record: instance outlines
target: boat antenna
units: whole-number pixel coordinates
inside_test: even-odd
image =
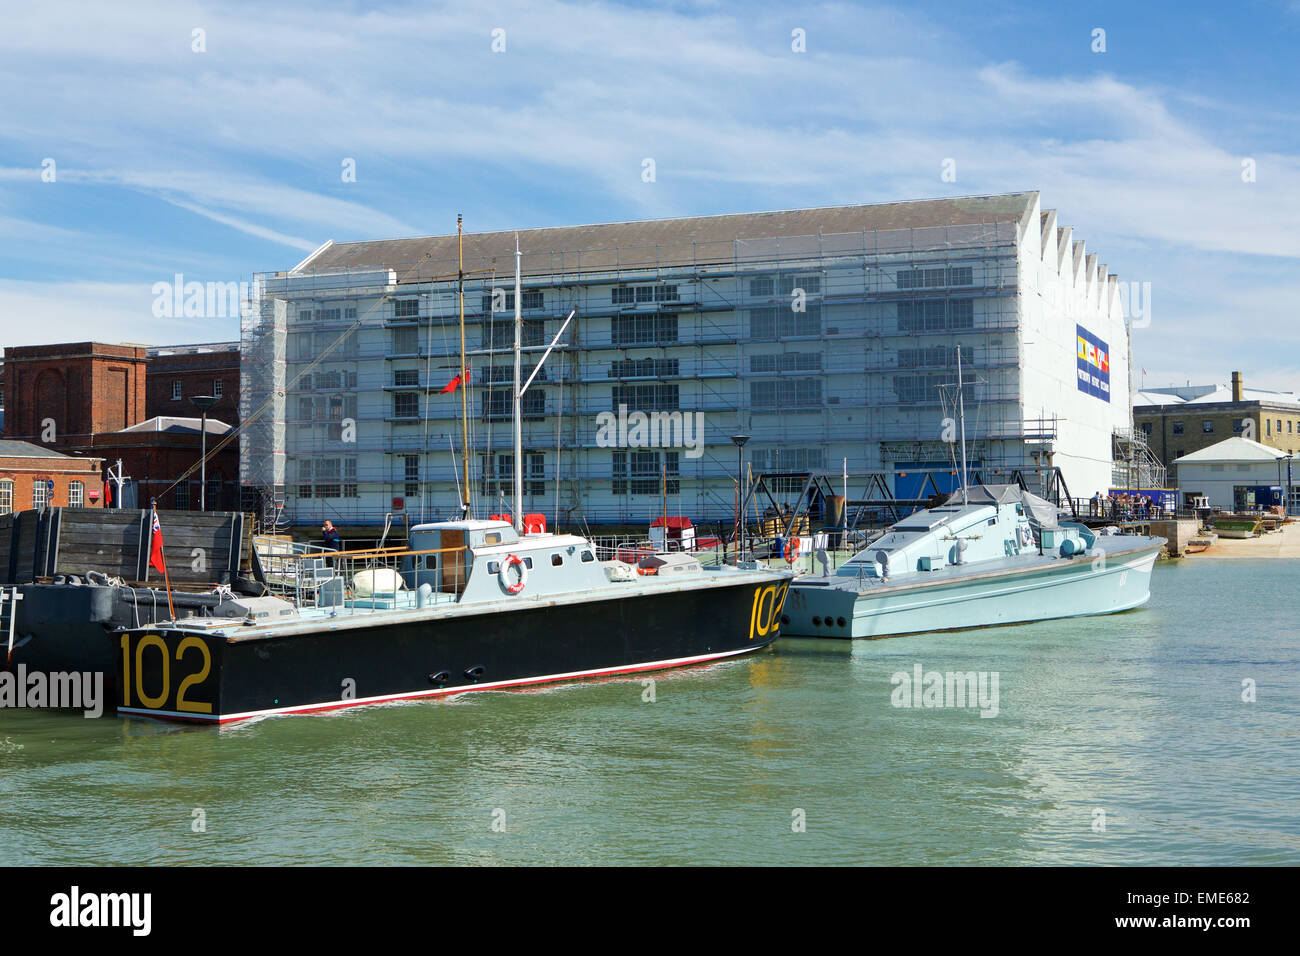
[[[466,355],[464,297],[463,240],[463,216],[458,214],[457,224],[458,230],[458,266],[457,279],[459,311],[460,357],[460,368],[462,407],[462,467],[463,471],[462,496],[462,508],[464,517],[468,518],[470,514],[469,443],[468,406],[468,368]]]
[[[961,476],[960,476],[963,506],[968,503],[967,492],[967,466],[964,411],[964,393],[962,376],[961,353],[961,345],[957,347],[957,360],[958,380],[957,384],[958,406],[958,412],[961,448]]]
[[[521,400],[521,331],[522,321],[521,274],[521,255],[517,230],[515,236],[515,261],[513,377],[514,481],[514,512],[516,531],[523,534],[523,466]]]

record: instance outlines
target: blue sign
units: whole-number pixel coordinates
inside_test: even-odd
[[[46,484],[47,494],[52,495],[54,491],[55,483],[52,479],[47,479]]]
[[[1076,325],[1076,342],[1078,381],[1079,390],[1108,402],[1110,398],[1110,374],[1109,347],[1106,343],[1090,333],[1082,325]]]

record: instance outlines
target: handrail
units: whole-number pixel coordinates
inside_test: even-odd
[[[293,560],[314,559],[337,556],[352,560],[360,558],[410,556],[433,554],[464,551],[468,545],[435,549],[409,550],[402,548],[381,549],[366,551],[323,551],[300,555],[276,555],[273,557]]]

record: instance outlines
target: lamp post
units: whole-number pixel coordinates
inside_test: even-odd
[[[736,547],[736,560],[739,564],[741,550],[740,532],[741,524],[741,516],[740,511],[742,500],[741,490],[743,481],[743,446],[751,439],[749,435],[741,433],[731,436],[731,441],[737,446],[738,459],[735,522],[733,537]]]
[[[216,395],[202,395],[200,396],[192,396],[191,400],[201,411],[201,455],[200,466],[201,472],[200,485],[200,511],[206,511],[206,419],[208,411],[219,399]]]

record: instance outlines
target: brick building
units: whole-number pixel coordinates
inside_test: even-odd
[[[0,515],[46,506],[61,507],[95,507],[103,504],[103,482],[101,459],[65,454],[27,442],[4,439],[0,441]]]
[[[143,346],[87,342],[53,345],[9,347],[5,351],[4,387],[5,437],[64,451],[89,448],[94,434],[119,430],[145,418],[147,351]]]
[[[146,381],[145,416],[173,418],[198,417],[198,412],[192,401],[195,395],[213,395],[219,399],[208,412],[209,418],[236,425],[239,421],[240,354],[238,342],[226,342],[148,348],[148,371]]]
[[[178,479],[201,458],[200,418],[154,417],[119,431],[95,436],[94,451],[112,467],[119,459],[135,490],[134,506],[147,507],[150,498],[156,497],[160,508],[172,510],[200,510],[200,471],[177,483]],[[209,458],[206,469],[207,483],[206,508],[210,511],[238,510],[239,504],[239,455],[236,441]],[[230,425],[209,417],[207,421],[207,449],[210,453],[231,429]],[[134,503],[127,497],[126,506]]]
[[[1232,372],[1230,385],[1190,385],[1178,387],[1144,389],[1136,393],[1133,412],[1134,426],[1145,434],[1150,448],[1174,472],[1176,460],[1234,437],[1243,438],[1291,455],[1300,450],[1300,397],[1296,393],[1246,388],[1242,372]]]

